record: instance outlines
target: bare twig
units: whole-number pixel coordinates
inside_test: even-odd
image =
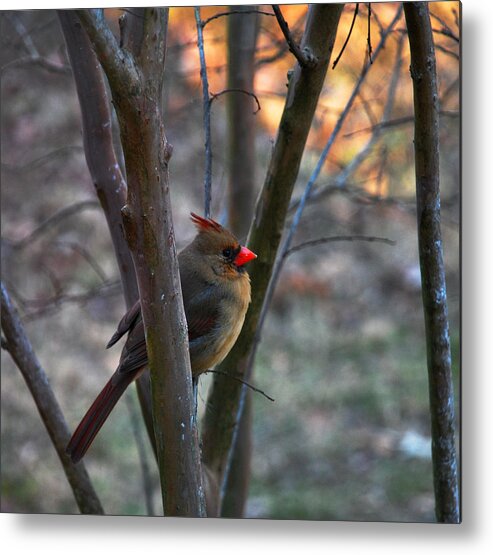
[[[344,138],[349,138],[357,134],[368,132],[373,132],[374,130],[379,128],[384,129],[396,127],[403,125],[409,124],[414,122],[414,116],[410,115],[385,121],[382,121],[374,125],[356,130],[343,135]],[[457,118],[460,116],[460,112],[456,111],[452,111],[440,110],[439,113],[441,117]]]
[[[60,292],[48,298],[30,299],[23,297],[13,286],[9,284],[12,295],[26,311],[23,315],[24,321],[31,321],[40,317],[52,314],[60,310],[66,304],[78,304],[83,305],[95,298],[99,297],[116,295],[121,293],[121,283],[117,280],[109,281],[78,294],[64,293]]]
[[[237,88],[229,88],[223,90],[218,93],[211,93],[210,103],[211,102],[226,93],[241,93],[252,97],[255,101],[257,105],[257,109],[253,111],[253,115],[254,114],[258,113],[261,109],[260,103],[257,96],[253,92],[247,91],[243,89]]]
[[[274,16],[273,13],[255,9],[245,10],[233,9],[227,12],[221,12],[214,15],[202,21],[202,28],[212,21],[221,17],[228,16],[235,14],[256,14],[270,16]]]
[[[48,218],[26,236],[18,241],[11,241],[12,247],[16,249],[22,249],[39,238],[50,229],[59,224],[66,219],[85,210],[90,209],[100,208],[100,203],[96,200],[91,199],[78,202],[63,208]]]
[[[68,76],[71,75],[71,67],[66,65],[53,62],[47,58],[40,56],[24,56],[11,61],[3,65],[0,69],[0,75],[3,75],[10,70],[17,69],[28,69],[31,67],[38,67],[42,69],[56,74]]]
[[[359,3],[356,3],[352,21],[350,27],[350,28],[344,43],[338,55],[335,59],[332,66],[332,69],[335,69],[348,43],[352,33],[356,19],[359,9]]]
[[[458,35],[456,35],[445,21],[437,15],[430,11],[430,17],[438,21],[442,26],[440,30],[433,29],[433,32],[436,33],[442,34],[454,40],[455,42],[460,43],[460,39]],[[456,25],[458,23],[456,20]]]
[[[404,42],[404,35],[399,35],[398,42],[395,58],[394,66],[387,94],[387,98],[382,117],[382,123],[384,123],[390,118],[394,104],[395,96],[401,72],[402,64],[402,53]],[[336,178],[335,185],[341,185],[346,182],[350,175],[354,173],[374,147],[380,137],[382,127],[374,127],[374,130],[370,138],[361,150]]]
[[[293,38],[288,25],[281,12],[279,5],[272,5],[276,17],[280,28],[285,38],[289,48],[297,60],[301,67],[310,67],[318,62],[308,50],[302,51],[300,47],[296,43]]]
[[[3,163],[1,165],[2,169],[15,173],[27,172],[29,171],[36,170],[53,159],[62,156],[68,155],[74,152],[83,152],[83,146],[74,145],[72,146],[67,146],[61,147],[39,157],[25,164],[19,165],[14,165]]]
[[[56,74],[71,75],[71,67],[63,64],[56,63],[40,55],[29,33],[25,27],[21,19],[16,12],[6,12],[6,17],[11,21],[28,54],[28,56],[14,60],[9,63],[4,65],[0,70],[0,75],[9,69],[20,68],[31,66],[37,66]]]
[[[286,258],[295,252],[310,247],[333,242],[352,242],[357,241],[381,243],[393,246],[396,246],[396,241],[381,237],[358,235],[352,235],[348,236],[337,236],[321,237],[316,239],[303,242],[290,248],[283,253],[284,258]]]
[[[302,196],[285,242],[281,250],[288,249],[297,227],[301,218],[302,213],[307,200],[324,164],[330,150],[337,137],[357,95],[369,71],[370,64],[365,64],[358,80],[349,98],[343,111],[338,119],[330,136],[320,156],[317,164],[312,173]],[[402,13],[402,6],[400,6],[397,11],[393,19],[387,28],[385,33],[382,34],[380,41],[375,51],[374,60],[383,48],[388,36],[397,22],[400,18]]]
[[[204,25],[200,16],[200,7],[194,7],[197,30],[197,45],[199,50],[200,66],[200,75],[202,84],[203,96],[203,122],[205,137],[205,158],[204,181],[204,214],[206,218],[210,217],[212,177],[212,156],[211,133],[210,112],[211,114],[211,101],[209,95],[209,91],[204,47],[203,32]]]
[[[275,402],[275,399],[266,394],[265,392],[254,386],[245,380],[244,380],[238,376],[229,373],[224,371],[213,369],[215,370],[208,370],[207,373],[213,373],[221,375],[226,376],[233,379],[246,386],[253,391],[262,395],[270,401]]]
[[[440,44],[435,44],[435,49],[440,51],[449,56],[457,60],[461,59],[459,53],[455,52],[444,46]]]
[[[401,34],[398,40],[398,46],[391,81],[388,90],[387,100],[381,122],[370,127],[372,130],[372,135],[365,145],[346,167],[327,185],[318,187],[310,192],[310,200],[318,199],[325,194],[340,187],[345,187],[348,180],[365,159],[379,138],[382,130],[392,111],[394,100],[402,65],[402,51],[405,35]],[[301,203],[301,198],[291,201],[290,210],[294,210]],[[376,56],[380,50],[377,49]]]
[[[63,248],[67,248],[77,253],[89,264],[96,274],[100,279],[102,283],[106,283],[109,279],[103,269],[97,261],[85,247],[76,241],[58,240],[53,243]]]
[[[25,49],[31,57],[35,57],[39,56],[39,52],[35,46],[30,34],[25,27],[22,20],[16,12],[12,11],[13,12],[6,12],[5,17],[10,20],[18,35],[21,40],[23,45]]]
[[[285,56],[289,52],[289,48],[283,35],[282,39],[279,39],[276,33],[275,35],[270,27],[261,26],[264,35],[268,35],[271,40],[271,44],[266,46],[257,48],[257,53],[274,48],[276,51],[272,54],[257,58],[255,64],[259,66],[273,62]],[[292,33],[297,34],[301,31],[302,25],[306,17],[306,13],[302,13],[292,27]],[[276,14],[270,14],[274,16]]]
[[[372,54],[371,31],[371,18],[372,12],[371,7],[371,3],[368,3],[368,9],[367,30],[367,37],[368,51],[369,63],[372,64],[373,62],[372,58]]]
[[[70,433],[62,412],[45,373],[36,356],[6,289],[2,281],[1,286],[1,323],[4,336],[2,336],[2,347],[7,349],[21,372],[35,402],[43,422],[49,434],[73,492],[80,511],[87,514],[103,514],[103,509],[91,483],[84,464],[74,465],[66,453],[65,448],[70,437]]]

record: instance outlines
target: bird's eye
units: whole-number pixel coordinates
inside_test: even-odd
[[[228,259],[231,258],[233,250],[231,249],[233,248],[227,247],[229,248],[225,248],[222,252],[223,256]]]

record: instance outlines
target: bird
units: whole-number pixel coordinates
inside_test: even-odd
[[[192,374],[194,379],[221,362],[232,348],[240,333],[251,298],[250,278],[244,265],[258,257],[251,250],[241,245],[233,233],[212,219],[202,217],[192,212],[191,219],[197,229],[196,237],[178,255],[178,261],[184,308],[188,329],[189,348]],[[90,407],[74,432],[65,450],[74,464],[79,462],[86,453],[102,426],[130,383],[139,377],[147,367],[148,361],[140,301],[139,299],[121,319],[116,331],[107,344],[109,349],[127,333],[127,338],[122,350],[118,367]]]

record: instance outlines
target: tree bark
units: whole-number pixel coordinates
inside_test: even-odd
[[[256,164],[255,143],[255,128],[256,118],[253,97],[237,91],[254,92],[255,53],[259,24],[259,17],[257,13],[234,13],[227,18],[228,28],[228,77],[227,88],[233,91],[226,95],[228,134],[228,215],[229,227],[240,237],[246,237],[254,210],[255,194],[255,168]],[[235,6],[233,10],[249,12],[257,6]]]
[[[169,194],[168,164],[172,149],[165,136],[161,104],[168,15],[168,9],[146,8],[140,18],[141,31],[129,50],[120,48],[108,27],[100,10],[79,10],[78,14],[89,36],[108,78],[119,122],[128,180],[128,199],[123,211],[124,225],[127,239],[133,258],[138,280],[151,378],[154,426],[163,497],[164,515],[169,516],[205,516],[205,504],[192,390],[192,379],[188,346],[187,324],[184,313]]]
[[[290,79],[287,97],[272,157],[260,197],[257,202],[255,218],[250,229],[248,243],[249,247],[259,256],[249,271],[252,285],[252,301],[240,337],[226,359],[220,366],[221,371],[232,373],[244,378],[251,358],[254,354],[251,349],[255,342],[257,325],[282,233],[291,195],[298,173],[304,148],[329,62],[342,9],[342,4],[310,5],[301,48],[310,53],[315,61],[313,67],[302,67],[297,63]],[[230,449],[235,440],[237,423],[241,415],[244,396],[243,389],[235,381],[220,375],[216,375],[208,398],[203,437],[203,460],[218,477],[222,493],[228,472]]]
[[[138,287],[132,257],[125,238],[121,211],[126,202],[127,186],[122,163],[116,153],[115,140],[118,140],[118,151],[122,151],[120,139],[113,132],[112,115],[107,93],[104,73],[96,55],[75,11],[69,10],[59,10],[58,15],[66,43],[68,56],[71,64],[81,110],[83,138],[86,160],[96,191],[107,221],[122,282],[125,301],[128,310],[139,298]],[[149,378],[147,370],[136,382],[140,404],[150,441],[155,453],[156,449],[152,418]],[[130,30],[125,36],[133,36]]]
[[[84,465],[82,463],[75,465],[65,451],[70,438],[70,432],[58,402],[49,384],[48,378],[40,364],[35,354],[16,311],[2,281],[1,286],[1,325],[6,341],[5,347],[18,367],[29,389],[60,460],[80,511],[84,514],[104,514],[102,506],[96,494]]]
[[[439,166],[439,114],[436,64],[432,31],[427,2],[410,2],[404,4],[411,54],[411,74],[414,90],[415,134],[414,138],[416,183],[418,240],[426,339],[430,402],[433,468],[436,518],[439,522],[459,523],[460,517],[455,436],[454,394],[451,372],[451,360],[445,275],[443,260],[440,219]]]

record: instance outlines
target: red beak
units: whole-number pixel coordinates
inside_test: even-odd
[[[257,258],[257,255],[244,246],[242,246],[234,261],[235,265],[239,267],[256,258]]]

